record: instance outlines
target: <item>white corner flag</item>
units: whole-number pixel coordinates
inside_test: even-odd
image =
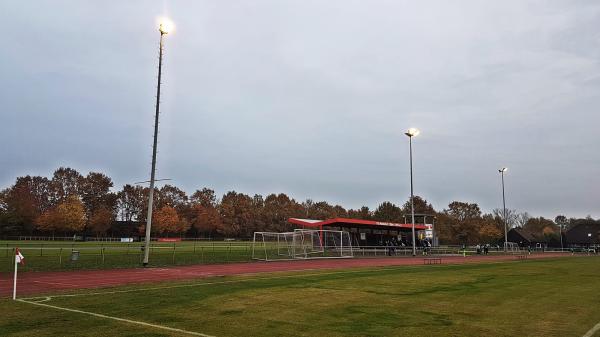
[[[24,257],[18,248],[16,248],[15,253],[15,266],[14,273],[13,292],[13,300],[16,300],[16,295],[17,277],[17,272],[18,264],[25,264]]]

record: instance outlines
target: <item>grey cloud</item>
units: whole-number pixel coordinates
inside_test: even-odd
[[[495,2],[469,1],[264,1],[192,2],[135,1],[119,2],[40,1],[33,3],[3,2],[0,6],[0,18],[10,30],[0,54],[0,70],[3,85],[0,133],[0,186],[8,186],[18,174],[48,174],[59,165],[70,165],[81,171],[101,170],[113,177],[117,185],[147,179],[149,167],[158,34],[153,25],[156,17],[165,12],[175,20],[178,29],[166,40],[165,75],[158,163],[159,174],[189,191],[208,185],[220,192],[233,189],[248,193],[285,192],[298,199],[325,199],[348,207],[375,206],[384,199],[402,203],[409,195],[406,128],[416,126],[424,131],[415,141],[415,190],[440,209],[455,199],[477,201],[487,211],[500,205],[498,166],[511,167],[507,179],[508,207],[553,218],[559,211],[571,216],[600,215],[598,210],[600,159],[596,149],[599,142],[597,108],[599,103],[600,5],[595,1],[517,1]]]

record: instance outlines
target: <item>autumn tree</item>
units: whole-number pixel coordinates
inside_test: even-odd
[[[54,233],[57,228],[57,223],[55,214],[57,213],[53,208],[52,210],[48,210],[44,212],[36,219],[35,224],[37,230],[44,232],[50,232]]]
[[[83,181],[83,176],[77,171],[71,168],[61,167],[54,172],[51,182],[53,190],[54,197],[57,203],[63,202],[68,198],[72,196],[80,196],[81,188]]]
[[[82,181],[80,188],[81,199],[86,209],[86,214],[91,217],[94,212],[100,208],[111,209],[115,207],[118,196],[110,192],[110,190],[113,186],[112,179],[102,173],[90,172]]]
[[[199,204],[205,207],[217,207],[217,200],[216,195],[214,190],[205,187],[201,190],[196,190],[190,198],[190,202],[194,204]]]
[[[563,231],[568,228],[569,222],[569,221],[566,216],[562,215],[557,215],[559,216],[556,216],[554,221],[560,228],[561,226]]]
[[[262,212],[262,224],[266,225],[265,230],[274,231],[281,231],[290,230],[287,220],[292,217],[295,217],[302,213],[302,207],[295,200],[290,198],[285,193],[280,193],[278,194],[269,194],[264,200],[264,204]]]
[[[189,206],[186,211],[183,212],[185,218],[188,219],[192,229],[191,233],[195,235],[202,234],[210,237],[224,234],[224,226],[217,208],[218,205],[216,196],[214,190],[205,187],[201,190],[196,190],[189,199]]]
[[[346,218],[348,217],[348,213],[346,209],[343,206],[339,205],[334,205],[332,211],[332,218],[338,218],[338,217],[342,218]]]
[[[70,196],[63,202],[57,206],[56,211],[57,220],[59,223],[59,230],[66,232],[79,232],[84,228],[85,224],[85,209],[83,204],[78,198],[74,196]]]
[[[122,190],[117,195],[117,205],[119,217],[122,221],[132,221],[136,220],[140,221],[146,218],[144,214],[147,209],[143,207],[146,205],[147,197],[147,190],[140,186],[135,186],[127,184],[123,186]]]
[[[448,208],[443,211],[443,216],[438,217],[437,227],[443,231],[446,231],[439,237],[444,237],[455,243],[473,243],[479,241],[479,228],[482,222],[481,215],[481,211],[479,207],[476,203],[453,201],[448,206]]]
[[[15,184],[2,192],[3,205],[4,211],[3,210],[2,232],[21,233],[31,233],[36,219],[45,211],[52,207],[50,181],[46,178],[34,176],[17,177]]]
[[[516,227],[520,227],[523,228],[527,222],[528,222],[531,217],[528,212],[523,212],[519,213],[513,212],[516,213],[514,217],[514,224]]]
[[[216,208],[209,206],[204,206],[200,204],[196,204],[191,207],[190,226],[198,233],[202,233],[210,237],[223,234],[224,230],[221,218]]]
[[[174,207],[168,206],[164,206],[159,209],[153,212],[152,223],[152,232],[159,234],[181,234],[189,229],[189,224],[187,221],[183,221],[179,216],[177,212]]]
[[[335,207],[324,201],[315,202],[308,198],[302,205],[304,212],[306,218],[323,220],[325,219],[338,217],[338,213],[342,213],[341,217],[346,211]]]
[[[367,220],[371,219],[372,215],[371,211],[370,211],[369,207],[365,206],[360,207],[362,208],[356,210],[352,209],[349,209],[347,213],[349,218]]]
[[[85,209],[83,203],[75,196],[70,196],[54,208],[43,213],[39,216],[36,222],[37,228],[41,231],[52,232],[73,233],[82,231],[84,228],[86,219],[85,214]]]
[[[106,233],[111,227],[112,223],[114,220],[114,214],[112,210],[105,207],[100,207],[95,209],[88,221],[88,226],[92,233],[98,236],[102,236],[106,234]]]
[[[265,208],[265,200],[261,194],[255,194],[252,198],[251,207],[250,205],[251,219],[252,219],[249,224],[246,225],[252,229],[252,231],[269,231],[274,225],[269,224]]]
[[[373,217],[375,220],[389,222],[403,222],[402,209],[389,201],[385,201],[378,206],[373,213]]]
[[[519,214],[516,210],[512,209],[506,209],[506,224],[509,230],[516,226],[524,226],[524,225],[530,217],[528,213],[526,212]],[[492,212],[494,216],[502,220],[502,224],[504,227],[505,220],[504,209],[495,208]]]
[[[54,206],[52,198],[52,183],[48,178],[39,176],[27,176],[23,177],[17,178],[17,183],[14,185],[26,185],[28,191],[31,195],[34,200],[35,205],[37,209],[38,213],[40,213],[53,207]]]
[[[11,188],[3,191],[4,215],[3,217],[2,232],[13,233],[30,233],[33,228],[33,224],[36,218],[40,214],[34,197],[31,192],[28,186],[18,182]]]
[[[10,233],[11,230],[5,224],[7,223],[8,213],[7,211],[8,209],[6,201],[7,190],[0,190],[0,235]]]
[[[112,180],[107,176],[101,173],[91,172],[82,179],[80,187],[80,196],[85,208],[86,216],[87,220],[84,232],[89,228],[96,235],[104,234],[111,224],[114,218],[114,214],[116,210],[118,195],[110,191],[113,185]],[[110,218],[110,222],[104,223],[108,218]],[[107,212],[111,213],[108,216]]]
[[[434,209],[430,203],[429,203],[423,198],[419,196],[414,196],[413,200],[414,202],[414,206],[415,214],[425,214],[432,215],[436,213]],[[402,207],[402,213],[405,215],[411,214],[411,201],[409,197]]]
[[[487,214],[482,217],[479,227],[478,232],[478,237],[481,242],[486,243],[492,243],[496,242],[503,237],[504,231],[500,229],[497,222],[492,214]]]
[[[551,220],[547,219],[543,217],[536,218],[530,218],[524,226],[523,228],[528,231],[535,234],[540,235],[558,233],[558,226]]]
[[[186,204],[188,199],[186,193],[182,190],[175,186],[169,185],[167,184],[158,190],[157,197],[157,201],[155,205],[156,208],[161,208],[165,206],[170,206],[178,210],[182,209]]]
[[[459,221],[463,221],[475,219],[479,218],[481,215],[481,211],[479,207],[476,203],[461,202],[457,201],[454,201],[449,204],[447,209],[444,210],[445,213],[451,217]]]
[[[219,211],[223,224],[225,234],[231,236],[243,236],[247,237],[251,236],[253,230],[249,225],[252,220],[252,198],[246,194],[230,191],[224,195],[219,206]]]

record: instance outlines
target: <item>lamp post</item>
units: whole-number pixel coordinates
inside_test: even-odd
[[[504,250],[506,253],[507,249],[507,221],[505,197],[504,178],[504,173],[508,170],[506,169],[508,168],[504,167],[498,170],[501,175],[502,187],[503,210],[504,226],[505,235]]]
[[[161,19],[159,26],[160,37],[159,48],[159,60],[158,73],[155,116],[152,158],[148,205],[147,218],[145,232],[145,240],[143,264],[144,267],[148,265],[150,248],[151,232],[153,205],[153,199],[155,180],[156,157],[157,147],[157,142],[159,119],[160,92],[161,84],[163,49],[163,37],[172,30],[173,25],[169,19]]]
[[[415,224],[414,201],[413,177],[412,151],[412,138],[418,135],[421,132],[415,128],[411,128],[404,134],[409,137],[409,142],[410,164],[410,180],[411,196],[410,200],[411,204],[411,212],[412,234],[412,238],[413,256],[416,256],[416,249],[415,228]]]
[[[563,224],[561,223],[562,224],[558,224],[559,228],[560,241],[561,247],[561,253],[564,250],[562,234],[562,228]]]

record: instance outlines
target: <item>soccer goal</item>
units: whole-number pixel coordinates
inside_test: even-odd
[[[506,242],[504,243],[505,247],[505,251],[510,254],[519,254],[520,252],[520,248],[518,244],[514,242]]]
[[[349,258],[353,257],[353,253],[351,239],[349,233],[344,231],[324,230],[305,230],[299,229],[292,232],[255,232],[254,235],[252,249],[252,255],[253,259],[266,261],[285,260],[327,258]]]

